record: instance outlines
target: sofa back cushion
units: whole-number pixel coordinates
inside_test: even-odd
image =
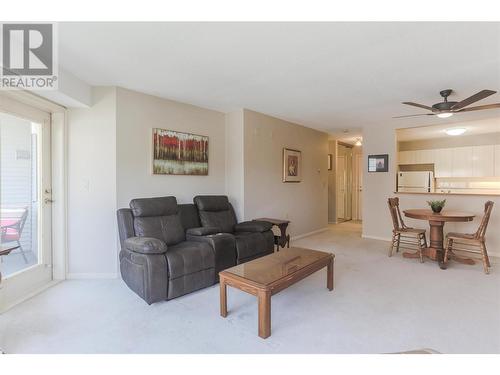
[[[130,202],[130,206],[134,219],[134,230],[136,236],[145,237],[151,237],[159,239],[163,241],[168,245],[175,245],[185,240],[185,232],[178,213],[178,205],[175,197],[159,197],[157,198],[149,198],[135,199]]]
[[[196,228],[201,227],[198,211],[196,205],[192,204],[179,204],[178,206],[180,219],[183,227],[186,230],[192,228]]]
[[[202,226],[215,227],[220,228],[222,232],[229,233],[234,233],[234,226],[237,222],[235,214],[232,206],[229,202],[227,196],[195,196],[194,201],[198,209],[200,219]]]

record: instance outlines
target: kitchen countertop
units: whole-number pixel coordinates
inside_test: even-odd
[[[444,192],[398,192],[396,191],[393,193],[398,194],[407,194],[428,195],[457,195],[488,196],[500,196],[500,192],[479,192],[481,193],[473,192],[459,192],[461,193],[453,192],[448,193]]]

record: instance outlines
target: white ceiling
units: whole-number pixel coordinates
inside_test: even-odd
[[[429,116],[400,119],[391,119],[397,115],[424,113],[417,108],[402,105],[401,101],[413,101],[428,105],[441,101],[438,91],[448,88],[455,89],[449,100],[460,100],[484,89],[500,90],[500,23],[63,23],[59,25],[60,63],[62,67],[91,85],[116,85],[167,98],[225,112],[246,108],[337,134],[346,128],[354,129],[391,123],[398,127],[446,123],[459,120],[457,115],[447,120]],[[499,110],[466,113],[459,116],[463,121],[500,116]],[[479,104],[500,102],[500,94],[495,94]]]

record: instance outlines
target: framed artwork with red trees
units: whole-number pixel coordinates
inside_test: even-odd
[[[153,128],[153,174],[162,175],[197,175],[204,176],[208,175],[208,167],[209,147],[208,149],[209,138],[205,136],[169,130]]]

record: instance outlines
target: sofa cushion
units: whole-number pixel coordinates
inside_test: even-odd
[[[273,243],[269,244],[269,241],[266,240],[266,236],[262,233],[256,232],[251,233],[250,232],[246,233],[235,233],[237,255],[239,260],[252,257],[262,253],[266,253],[273,249]]]
[[[220,228],[216,227],[200,227],[196,228],[189,228],[186,232],[187,235],[198,236],[204,236],[216,234],[221,232]]]
[[[215,267],[215,255],[213,250],[209,244],[204,242],[185,241],[176,245],[169,247],[166,253],[169,275],[169,279],[173,279],[197,272]]]
[[[273,225],[269,222],[263,221],[248,221],[240,223],[239,223],[234,226],[235,231],[238,232],[263,232],[271,230],[272,226]]]
[[[196,228],[201,226],[197,208],[195,204],[178,204],[178,210],[181,222],[185,230],[192,228]]]
[[[145,217],[164,216],[168,216],[177,214],[178,210],[177,202],[175,197],[171,196],[165,197],[147,198],[133,199],[130,203],[130,207],[132,210],[134,217]]]
[[[201,222],[204,227],[215,227],[220,228],[220,231],[226,233],[234,233],[234,225],[236,224],[236,220],[232,211],[220,211],[216,212],[204,211],[199,212]]]
[[[185,240],[185,232],[178,215],[171,215],[169,216],[138,217],[134,219],[134,228],[136,236],[143,237],[152,237],[164,241],[168,246],[177,244]]]
[[[199,210],[206,211],[226,211],[231,209],[231,206],[228,200],[227,196],[215,195],[213,196],[198,196],[194,197],[194,202]]]

